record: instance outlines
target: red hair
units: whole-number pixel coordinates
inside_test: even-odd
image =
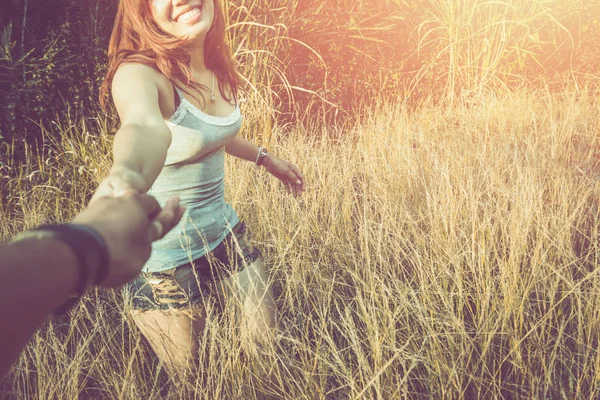
[[[188,40],[175,37],[161,30],[154,20],[151,9],[150,0],[119,0],[116,18],[110,39],[108,52],[109,60],[108,70],[100,90],[100,104],[105,108],[110,86],[118,67],[126,62],[134,62],[143,64],[157,69],[167,77],[172,83],[181,82],[187,86],[183,90],[191,89],[199,91],[208,89],[205,85],[201,85],[194,79],[191,67],[191,59],[185,48]],[[219,83],[219,91],[227,101],[233,100],[225,95],[224,84],[228,86],[234,99],[237,98],[239,80],[235,70],[230,51],[225,39],[225,19],[218,0],[214,0],[214,21],[206,36],[204,46],[204,58],[206,67],[215,73]]]

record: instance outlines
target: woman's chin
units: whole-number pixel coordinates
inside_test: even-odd
[[[183,38],[187,38],[193,41],[197,41],[199,39],[204,39],[206,36],[210,28],[206,23],[200,22],[193,26],[188,27],[187,29],[183,29],[179,30],[180,34],[178,36],[183,39]]]

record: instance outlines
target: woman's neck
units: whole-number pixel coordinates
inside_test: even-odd
[[[189,48],[190,60],[192,69],[198,72],[202,72],[202,71],[206,70],[206,66],[204,56],[204,47],[202,42],[202,45],[196,45]]]

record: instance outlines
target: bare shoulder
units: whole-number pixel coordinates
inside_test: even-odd
[[[117,70],[113,79],[112,86],[112,93],[115,104],[118,110],[124,107],[128,107],[131,102],[150,101],[157,104],[162,118],[167,119],[174,111],[173,89],[172,85],[166,76],[158,70],[150,66],[139,63],[123,63]]]
[[[150,66],[139,63],[123,63],[117,70],[113,78],[112,87],[113,91],[122,87],[137,86],[152,86],[158,88],[164,86],[165,81],[169,82],[164,75],[156,69]]]
[[[138,63],[125,63],[117,69],[112,82],[112,96],[118,113],[123,123],[127,122],[154,121],[163,120],[160,104],[161,93],[164,93],[165,81],[169,83],[165,76],[157,70],[149,66]]]

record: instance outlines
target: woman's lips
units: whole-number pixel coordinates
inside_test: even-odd
[[[181,23],[189,23],[199,18],[201,14],[201,10],[202,6],[198,6],[186,12],[179,16],[176,20],[176,22]]]

